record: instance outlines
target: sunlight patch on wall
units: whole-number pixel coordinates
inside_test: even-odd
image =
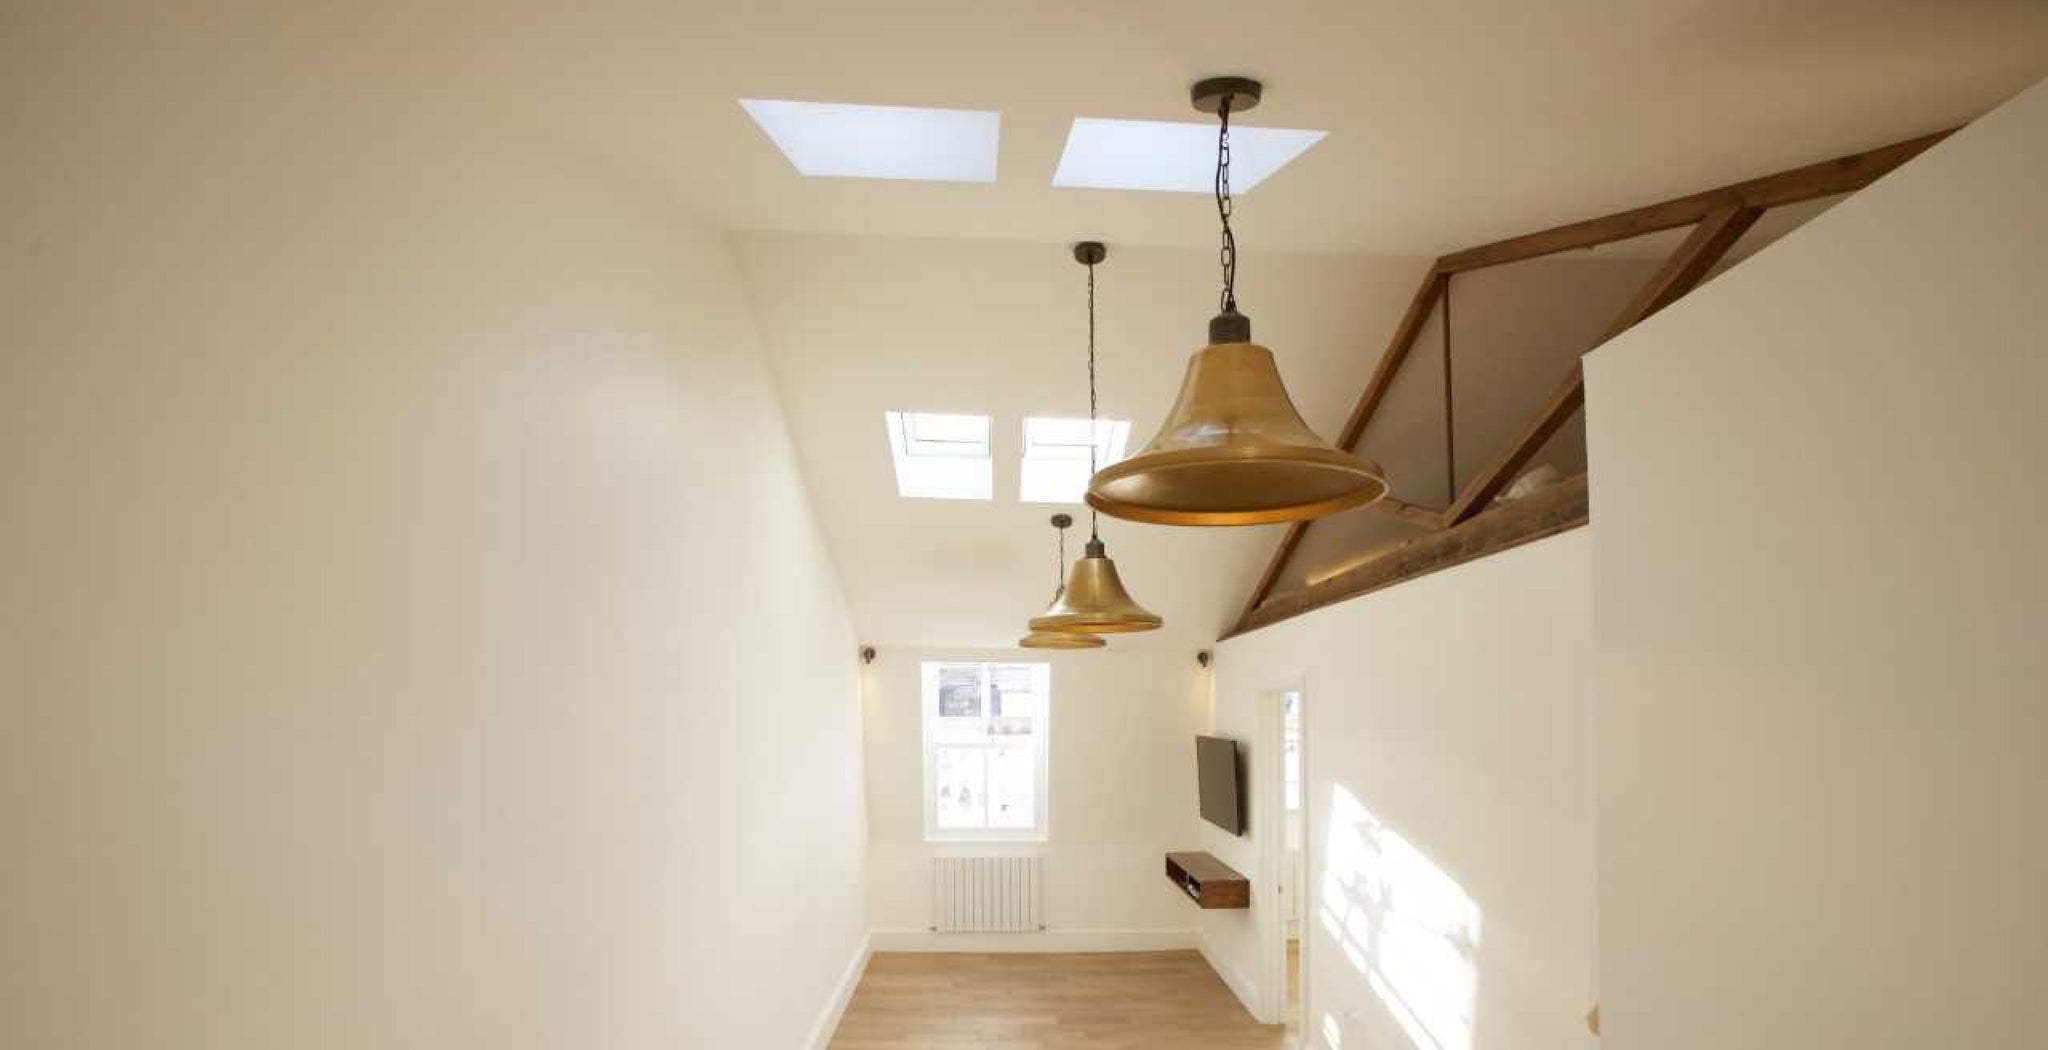
[[[1321,893],[1320,924],[1416,1050],[1470,1050],[1476,1001],[1477,957],[1481,931],[1480,909],[1460,885],[1411,843],[1375,817],[1341,784],[1333,789]],[[1328,1030],[1337,1018],[1324,1014],[1325,1040],[1334,1046],[1340,1041]]]

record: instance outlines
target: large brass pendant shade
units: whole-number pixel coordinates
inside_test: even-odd
[[[1091,538],[1086,546],[1084,556],[1076,561],[1063,589],[1045,613],[1029,621],[1030,630],[1077,633],[1093,635],[1140,632],[1160,628],[1163,619],[1139,605],[1124,588],[1114,563],[1107,556],[1100,538]]]
[[[1187,525],[1245,525],[1305,520],[1370,503],[1386,493],[1385,473],[1375,464],[1344,452],[1318,437],[1301,418],[1282,383],[1271,351],[1255,342],[1213,343],[1192,356],[1177,400],[1158,434],[1136,455],[1094,474],[1085,497],[1089,505],[1110,516],[1149,523]]]
[[[1038,619],[1031,621],[1031,632],[1018,642],[1021,648],[1069,650],[1105,648],[1106,641],[1095,634],[1069,630],[1046,630],[1039,627]],[[1072,516],[1064,513],[1056,513],[1049,518],[1058,538],[1054,577],[1053,609],[1060,609],[1068,586],[1062,576],[1065,570],[1064,545],[1065,529],[1073,524]]]
[[[1150,523],[1185,525],[1246,525],[1307,520],[1370,503],[1387,492],[1382,468],[1323,441],[1303,420],[1284,388],[1271,350],[1251,341],[1250,320],[1238,311],[1234,294],[1236,255],[1229,184],[1229,117],[1260,102],[1262,87],[1244,78],[1218,78],[1197,83],[1191,92],[1195,109],[1220,115],[1216,202],[1221,222],[1222,291],[1220,312],[1209,324],[1209,345],[1191,357],[1177,400],[1158,434],[1136,455],[1093,474],[1085,498],[1088,505],[1110,516]]]

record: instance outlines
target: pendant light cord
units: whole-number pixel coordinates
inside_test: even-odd
[[[1095,263],[1087,263],[1088,354],[1089,402],[1089,471],[1091,479],[1098,469],[1097,452],[1099,442],[1097,414],[1096,353],[1096,298]],[[1099,540],[1098,526],[1100,514],[1090,505],[1091,541]]]
[[[1233,314],[1237,312],[1234,286],[1235,282],[1237,256],[1234,235],[1230,222],[1234,208],[1229,178],[1231,155],[1229,129],[1231,96],[1224,94],[1219,104],[1220,129],[1218,143],[1218,158],[1214,185],[1217,208],[1221,224],[1219,259],[1223,282],[1220,297],[1220,314]]]

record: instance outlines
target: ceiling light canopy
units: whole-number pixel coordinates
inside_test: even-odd
[[[1214,191],[1215,131],[1209,124],[1088,118],[1076,118],[1073,123],[1052,182],[1053,186],[1174,192],[1207,193]],[[1323,130],[1239,127],[1232,132],[1232,177],[1236,193],[1246,193],[1328,135]]]
[[[1191,96],[1196,109],[1219,114],[1214,190],[1221,229],[1222,285],[1219,314],[1209,322],[1209,345],[1191,356],[1179,395],[1159,433],[1135,456],[1093,474],[1085,502],[1111,516],[1151,523],[1189,525],[1242,525],[1307,520],[1372,502],[1387,492],[1382,469],[1324,441],[1303,421],[1285,389],[1270,350],[1251,341],[1250,320],[1238,311],[1234,291],[1237,251],[1231,224],[1233,142],[1229,116],[1257,104],[1263,91],[1258,82],[1240,78],[1219,78],[1195,84]]]
[[[1000,116],[996,111],[883,106],[776,100],[742,99],[739,103],[799,172],[806,176],[985,183],[996,182]]]

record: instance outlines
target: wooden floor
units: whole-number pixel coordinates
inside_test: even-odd
[[[830,1046],[831,1050],[1161,1050],[1280,1050],[1293,1044],[1285,1027],[1257,1025],[1197,952],[1182,951],[1123,954],[1018,954],[886,953],[873,956]]]

